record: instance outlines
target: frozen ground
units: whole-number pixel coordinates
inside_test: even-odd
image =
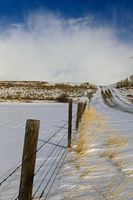
[[[99,89],[91,104],[91,109],[87,109],[82,119],[78,133],[73,143],[72,149],[67,152],[65,159],[47,199],[52,200],[129,200],[133,200],[133,105],[122,97],[115,89],[108,87],[104,87]],[[67,116],[67,106],[63,104],[46,104],[42,105],[35,104],[29,105],[3,104],[0,109],[1,115],[1,144],[0,148],[1,175],[7,171],[11,166],[16,165],[21,156],[22,150],[25,122],[27,118],[36,118],[41,120],[40,138],[46,139],[55,132],[57,128],[52,125],[63,124]],[[34,192],[36,191],[40,183],[47,172],[47,168],[54,167],[56,164],[56,160],[52,163],[58,153],[58,152],[64,154],[65,150],[59,146],[57,150],[39,173],[37,177],[35,177]],[[4,189],[0,191],[0,200],[15,200],[14,197],[17,193],[16,189],[19,173],[13,178],[11,178],[11,186],[6,185]],[[47,156],[50,146],[48,143],[46,148],[38,154],[37,165],[37,169],[43,161],[43,158]],[[35,196],[37,200],[41,192],[45,187],[46,181],[41,186],[39,191]],[[61,134],[52,141],[53,143],[57,144],[59,140],[64,134],[64,129]],[[66,143],[63,139],[62,146],[66,145]],[[46,199],[44,194],[41,199]]]
[[[133,112],[132,114],[133,106],[127,103],[119,94],[119,93],[112,88],[105,87],[101,89],[104,94],[107,89],[111,89],[111,96],[104,96],[105,98],[103,100],[101,93],[100,88],[97,94],[93,100],[91,109],[86,111],[79,129],[79,133],[73,145],[72,150],[68,154],[64,162],[61,170],[57,178],[49,197],[50,200],[111,200],[133,200]]]
[[[28,104],[15,104],[1,103],[0,106],[0,182],[11,173],[20,164],[22,155],[23,144],[25,129],[26,119],[36,119],[40,120],[40,133],[39,138],[46,141],[58,130],[60,126],[66,122],[67,118],[68,108],[68,104],[54,103],[34,104],[36,103]],[[0,186],[0,200],[11,200],[15,199],[18,193],[20,174],[20,168],[6,181]],[[49,167],[54,159],[57,155],[61,148],[57,147],[55,152],[54,150],[50,157],[50,158],[41,169],[35,178],[34,192],[38,187],[40,182],[47,172]],[[38,169],[42,164],[51,150],[55,147],[53,144],[46,144],[45,147],[40,150],[37,155],[37,160],[36,169]],[[62,137],[66,138],[67,136],[66,131],[68,131],[64,129],[58,133],[50,142],[57,144]],[[59,145],[66,145],[66,140],[62,140]],[[40,147],[44,142],[39,140],[38,147]],[[40,186],[40,190],[36,193],[35,198],[42,189]],[[51,168],[49,175],[45,178],[48,178],[53,169]],[[73,112],[75,112],[75,106],[73,106]],[[62,147],[62,152],[64,150]],[[45,183],[42,184],[45,186]]]

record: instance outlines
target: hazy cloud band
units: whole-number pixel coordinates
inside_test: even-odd
[[[1,31],[0,38],[0,80],[27,80],[62,81],[74,81],[78,82],[83,81],[89,81],[94,83],[103,84],[112,83],[133,73],[133,59],[131,59],[133,55],[133,49],[132,45],[120,42],[120,41],[116,34],[117,30],[104,26],[98,25],[93,26],[93,16],[88,16],[84,18],[76,19],[64,19],[58,16],[55,16],[49,13],[40,12],[29,15],[24,24],[14,24],[10,25],[3,31]]]

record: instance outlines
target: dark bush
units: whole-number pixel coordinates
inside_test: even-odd
[[[133,95],[132,94],[128,94],[127,97],[132,98],[133,98]]]
[[[59,97],[58,96],[56,100],[59,102],[67,103],[69,99],[69,96],[66,94],[65,93],[61,94]]]

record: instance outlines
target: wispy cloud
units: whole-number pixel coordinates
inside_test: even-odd
[[[92,15],[84,18],[74,19],[63,19],[62,17],[53,15],[49,13],[43,12],[29,15],[24,24],[14,24],[10,25],[3,31],[1,31],[0,38],[0,80],[27,80],[62,81],[74,81],[78,82],[83,81],[88,81],[100,84],[106,84],[114,82],[133,73],[133,60],[128,58],[132,56],[133,46],[125,43],[122,43],[117,36],[117,30],[101,25],[93,25],[94,20]]]

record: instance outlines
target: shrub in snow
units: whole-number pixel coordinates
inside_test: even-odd
[[[59,102],[64,102],[64,103],[68,102],[69,98],[69,96],[67,94],[63,93],[58,97],[57,98],[56,100]]]

